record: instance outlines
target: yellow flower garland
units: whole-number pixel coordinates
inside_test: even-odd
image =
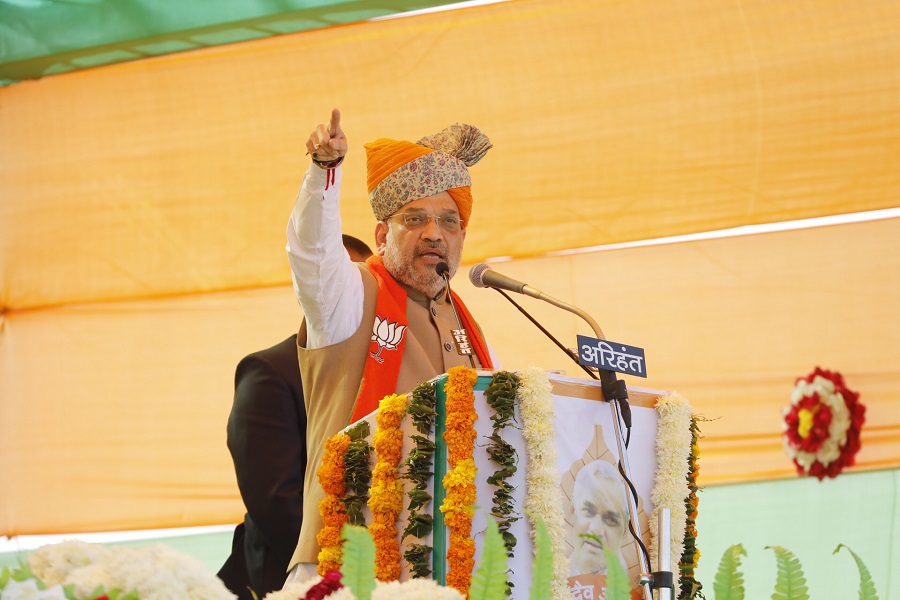
[[[402,455],[403,434],[400,425],[407,409],[407,396],[394,394],[387,396],[380,401],[376,418],[377,430],[373,438],[373,445],[377,459],[372,475],[372,482],[368,504],[372,514],[372,522],[368,528],[372,536],[376,551],[375,575],[378,580],[386,582],[398,580],[400,575],[400,551],[398,537],[397,520],[401,511],[404,496],[398,470]]]
[[[454,588],[464,595],[468,595],[474,563],[475,545],[471,536],[473,508],[476,497],[475,479],[476,471],[473,455],[476,433],[473,425],[477,417],[474,404],[474,387],[478,377],[474,370],[464,367],[454,367],[449,370],[445,390],[447,398],[446,407],[446,429],[443,436],[447,446],[447,457],[450,468],[443,479],[446,495],[440,509],[445,515],[445,524],[450,527],[449,546],[447,552],[448,571],[446,579],[447,586]]]
[[[342,432],[326,440],[321,467],[317,471],[317,476],[326,496],[319,504],[319,511],[322,517],[324,526],[316,537],[319,547],[317,574],[323,576],[330,571],[338,571],[341,566],[341,528],[349,521],[341,497],[345,494],[344,473],[344,456],[351,441],[349,436]]]

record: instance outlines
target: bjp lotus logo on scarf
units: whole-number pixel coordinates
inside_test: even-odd
[[[393,323],[381,318],[376,315],[373,327],[373,334],[370,340],[378,343],[378,348],[377,353],[370,352],[371,356],[380,363],[385,362],[381,355],[383,349],[396,350],[402,339],[407,326],[399,325],[395,322]]]

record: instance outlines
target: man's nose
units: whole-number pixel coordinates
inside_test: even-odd
[[[434,241],[443,240],[443,231],[433,215],[424,226],[422,235],[424,239]]]

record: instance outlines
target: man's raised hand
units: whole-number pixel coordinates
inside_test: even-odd
[[[340,110],[335,108],[332,112],[330,122],[326,124],[319,124],[311,134],[307,142],[308,153],[312,155],[313,159],[320,162],[327,162],[336,160],[346,154],[348,147],[346,138],[340,126]]]

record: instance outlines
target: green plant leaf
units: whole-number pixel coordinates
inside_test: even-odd
[[[740,543],[727,548],[720,561],[713,585],[715,600],[744,600],[744,593],[743,578],[740,571],[741,557],[747,555],[745,550]]]
[[[363,440],[370,435],[370,427],[368,422],[364,421],[360,421],[346,432],[349,437],[350,437],[351,441],[356,441]]]
[[[432,574],[430,563],[432,547],[422,544],[411,544],[404,553],[404,557],[410,565],[411,572],[414,578],[430,578]]]
[[[420,539],[430,534],[433,530],[433,516],[429,514],[410,513],[409,520],[401,538],[404,539],[410,535]]]
[[[860,576],[859,600],[878,600],[876,589],[871,574],[862,560],[850,547],[843,544],[839,544],[832,554],[836,554],[841,548],[845,548],[853,556],[858,568]]]
[[[371,535],[367,529],[363,527],[345,524],[342,529],[342,537],[346,540],[343,546],[342,563],[341,571],[342,575],[341,583],[350,589],[357,600],[369,600],[375,587],[375,547]]]
[[[603,543],[603,551],[606,557],[607,568],[606,591],[605,600],[629,600],[631,587],[627,574],[622,565],[617,555],[607,544]]]
[[[537,517],[534,522],[535,540],[535,558],[532,570],[532,581],[530,591],[530,600],[545,600],[551,597],[551,593],[553,577],[553,555],[552,542],[546,525],[541,517]]]
[[[506,599],[507,581],[507,559],[506,550],[496,522],[492,519],[487,518],[487,528],[481,556],[481,564],[473,576],[469,590],[469,600],[502,600]]]
[[[767,546],[766,549],[772,549],[776,555],[778,570],[778,574],[774,592],[771,600],[809,600],[808,590],[800,562],[791,552],[780,546]]]

